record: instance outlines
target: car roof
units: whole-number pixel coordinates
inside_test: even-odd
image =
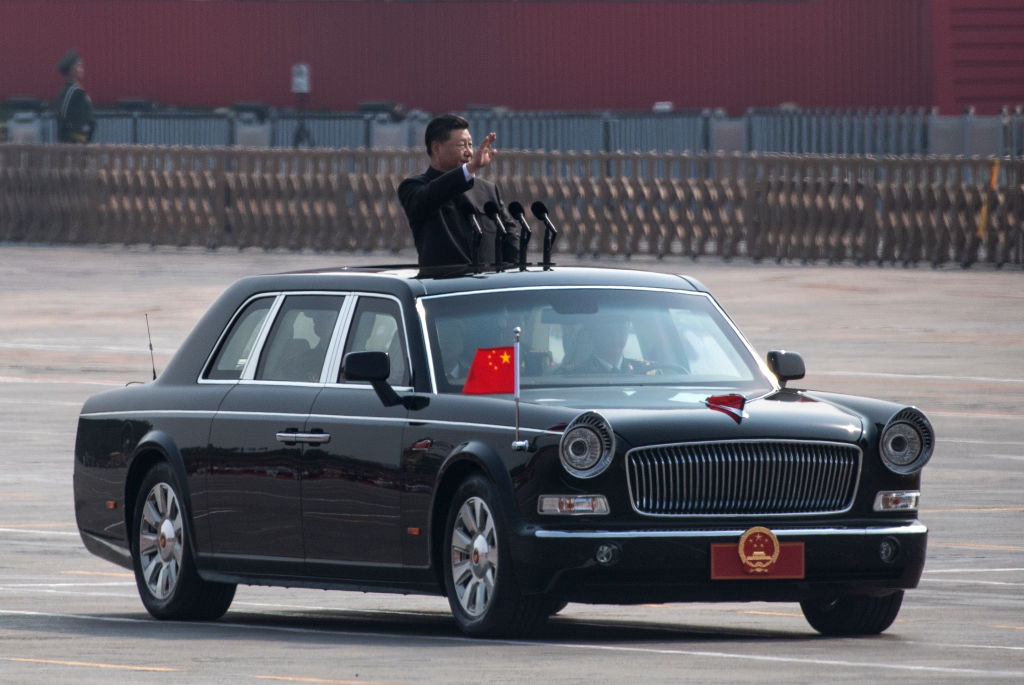
[[[679,274],[670,274],[631,269],[600,267],[555,266],[547,269],[537,266],[520,271],[518,267],[499,272],[491,270],[477,273],[466,269],[452,271],[437,270],[433,273],[425,273],[413,265],[353,266],[328,267],[256,277],[261,287],[277,289],[341,289],[382,291],[397,294],[404,290],[416,297],[457,293],[520,288],[590,286],[659,288],[708,292],[698,280]]]
[[[587,287],[635,287],[708,292],[696,279],[683,276],[630,269],[591,267],[532,266],[523,271],[516,269],[498,273],[492,271],[475,273],[461,269],[456,273],[424,274],[414,265],[385,265],[373,267],[337,266],[243,278],[225,290],[206,312],[169,363],[161,380],[186,382],[195,377],[231,317],[245,301],[260,293],[295,291],[343,291],[388,294],[402,300],[427,296],[475,292],[498,291],[520,288]]]

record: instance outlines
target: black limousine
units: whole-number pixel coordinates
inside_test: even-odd
[[[558,267],[427,277],[411,267],[329,269],[243,278],[211,306],[157,380],[95,395],[82,408],[75,447],[74,492],[78,528],[88,551],[133,570],[144,607],[159,619],[216,619],[228,611],[237,583],[446,595],[460,630],[479,636],[529,635],[569,602],[625,604],[691,601],[798,601],[811,627],[832,635],[878,634],[894,622],[905,590],[917,586],[925,560],[927,529],[917,518],[921,472],[936,442],[929,420],[914,406],[791,387],[805,372],[799,354],[773,350],[762,362],[708,290],[692,278],[630,270]]]

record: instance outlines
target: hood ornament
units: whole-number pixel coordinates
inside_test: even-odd
[[[724,413],[734,420],[738,425],[744,418],[748,418],[748,414],[744,411],[745,403],[745,396],[738,394],[728,394],[707,397],[704,404],[710,409]]]

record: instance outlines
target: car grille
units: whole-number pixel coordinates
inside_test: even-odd
[[[833,513],[850,509],[857,487],[861,455],[859,448],[848,444],[798,441],[731,441],[666,445],[630,450],[626,456],[628,483],[633,506],[641,514],[661,516],[717,515],[763,515]]]

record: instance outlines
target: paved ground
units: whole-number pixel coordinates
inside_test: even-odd
[[[443,599],[241,587],[229,614],[216,624],[169,624],[150,620],[137,598],[131,576],[85,552],[75,532],[70,479],[76,415],[85,396],[152,375],[144,315],[149,314],[156,367],[161,369],[201,313],[224,287],[241,275],[341,263],[395,261],[393,256],[310,255],[103,248],[43,248],[0,246],[0,683],[294,682],[307,683],[594,682],[770,682],[1022,682],[1024,678],[1024,276],[1020,271],[900,269],[635,261],[630,266],[686,272],[707,283],[759,351],[778,348],[800,351],[808,364],[807,386],[910,401],[928,412],[940,436],[935,456],[925,473],[922,519],[931,529],[928,565],[920,588],[909,594],[894,628],[876,639],[819,638],[804,622],[795,604],[742,604],[617,607],[568,606],[541,640],[526,642],[468,640],[457,634]]]

